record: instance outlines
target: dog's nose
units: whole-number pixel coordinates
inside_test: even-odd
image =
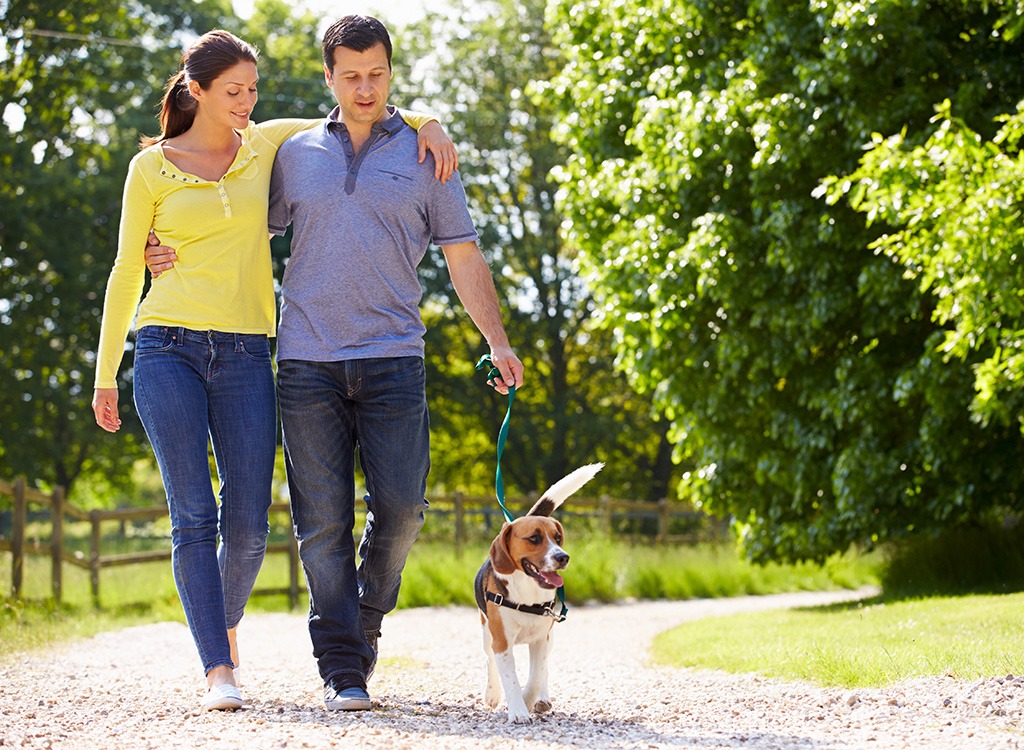
[[[555,555],[554,559],[560,568],[564,568],[568,563],[570,558],[568,554],[564,552],[560,552]]]

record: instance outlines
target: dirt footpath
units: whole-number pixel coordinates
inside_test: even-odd
[[[0,663],[0,747],[117,749],[220,748],[430,748],[604,749],[617,748],[801,748],[1024,748],[1023,679],[1006,677],[967,682],[944,678],[909,681],[883,690],[837,690],[744,675],[653,667],[646,654],[653,636],[689,619],[772,608],[823,604],[862,596],[867,592],[822,592],[717,600],[637,603],[573,608],[567,621],[557,626],[550,681],[554,710],[526,726],[508,725],[503,711],[491,712],[483,703],[484,663],[478,618],[470,607],[403,610],[385,619],[380,663],[370,688],[374,710],[342,715],[324,709],[303,615],[273,614],[246,616],[240,631],[244,709],[235,713],[206,713],[196,710],[204,687],[193,643],[184,624],[168,623],[132,628]],[[523,673],[527,653],[516,653]]]

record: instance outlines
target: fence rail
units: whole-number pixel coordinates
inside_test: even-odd
[[[0,551],[9,551],[12,557],[11,594],[16,599],[21,597],[24,581],[24,562],[27,554],[38,554],[26,547],[26,532],[29,506],[48,510],[52,530],[48,552],[51,562],[51,590],[54,601],[60,603],[62,596],[64,563],[88,570],[93,603],[98,608],[100,601],[100,572],[105,568],[171,559],[171,549],[163,549],[138,552],[103,554],[101,524],[109,522],[152,521],[167,517],[167,505],[143,507],[85,511],[66,501],[64,487],[58,487],[48,494],[28,486],[24,477],[19,477],[12,483],[0,479],[0,501],[5,495],[13,498],[10,541],[0,536]],[[655,541],[673,543],[691,543],[698,540],[694,534],[673,535],[669,533],[673,519],[709,520],[704,514],[678,509],[666,499],[656,502],[635,502],[602,497],[597,499],[574,499],[570,510],[564,508],[563,513],[597,518],[602,528],[611,533],[616,517],[656,517]],[[431,514],[451,515],[454,519],[454,545],[456,554],[460,554],[467,539],[467,516],[482,516],[487,526],[499,514],[493,497],[456,494],[430,498]],[[267,554],[286,554],[288,558],[288,586],[279,588],[262,588],[253,591],[253,595],[287,594],[291,608],[297,607],[303,584],[300,579],[301,568],[295,538],[290,536],[287,542],[272,542],[267,545]],[[65,543],[65,519],[90,523],[90,542],[88,555],[66,549]],[[271,504],[270,513],[289,513],[290,507],[286,501]],[[524,508],[535,498],[522,498]],[[518,505],[514,499],[509,502],[510,508]],[[713,531],[717,534],[723,530],[720,525]]]

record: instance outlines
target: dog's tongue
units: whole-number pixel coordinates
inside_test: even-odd
[[[556,572],[552,571],[549,572],[539,571],[538,574],[546,583],[553,587],[558,587],[562,586],[564,582],[562,576]]]

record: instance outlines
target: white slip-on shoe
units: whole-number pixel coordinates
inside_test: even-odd
[[[228,684],[222,684],[209,689],[203,701],[202,706],[203,710],[236,710],[242,707],[243,703],[239,690],[236,686]]]

